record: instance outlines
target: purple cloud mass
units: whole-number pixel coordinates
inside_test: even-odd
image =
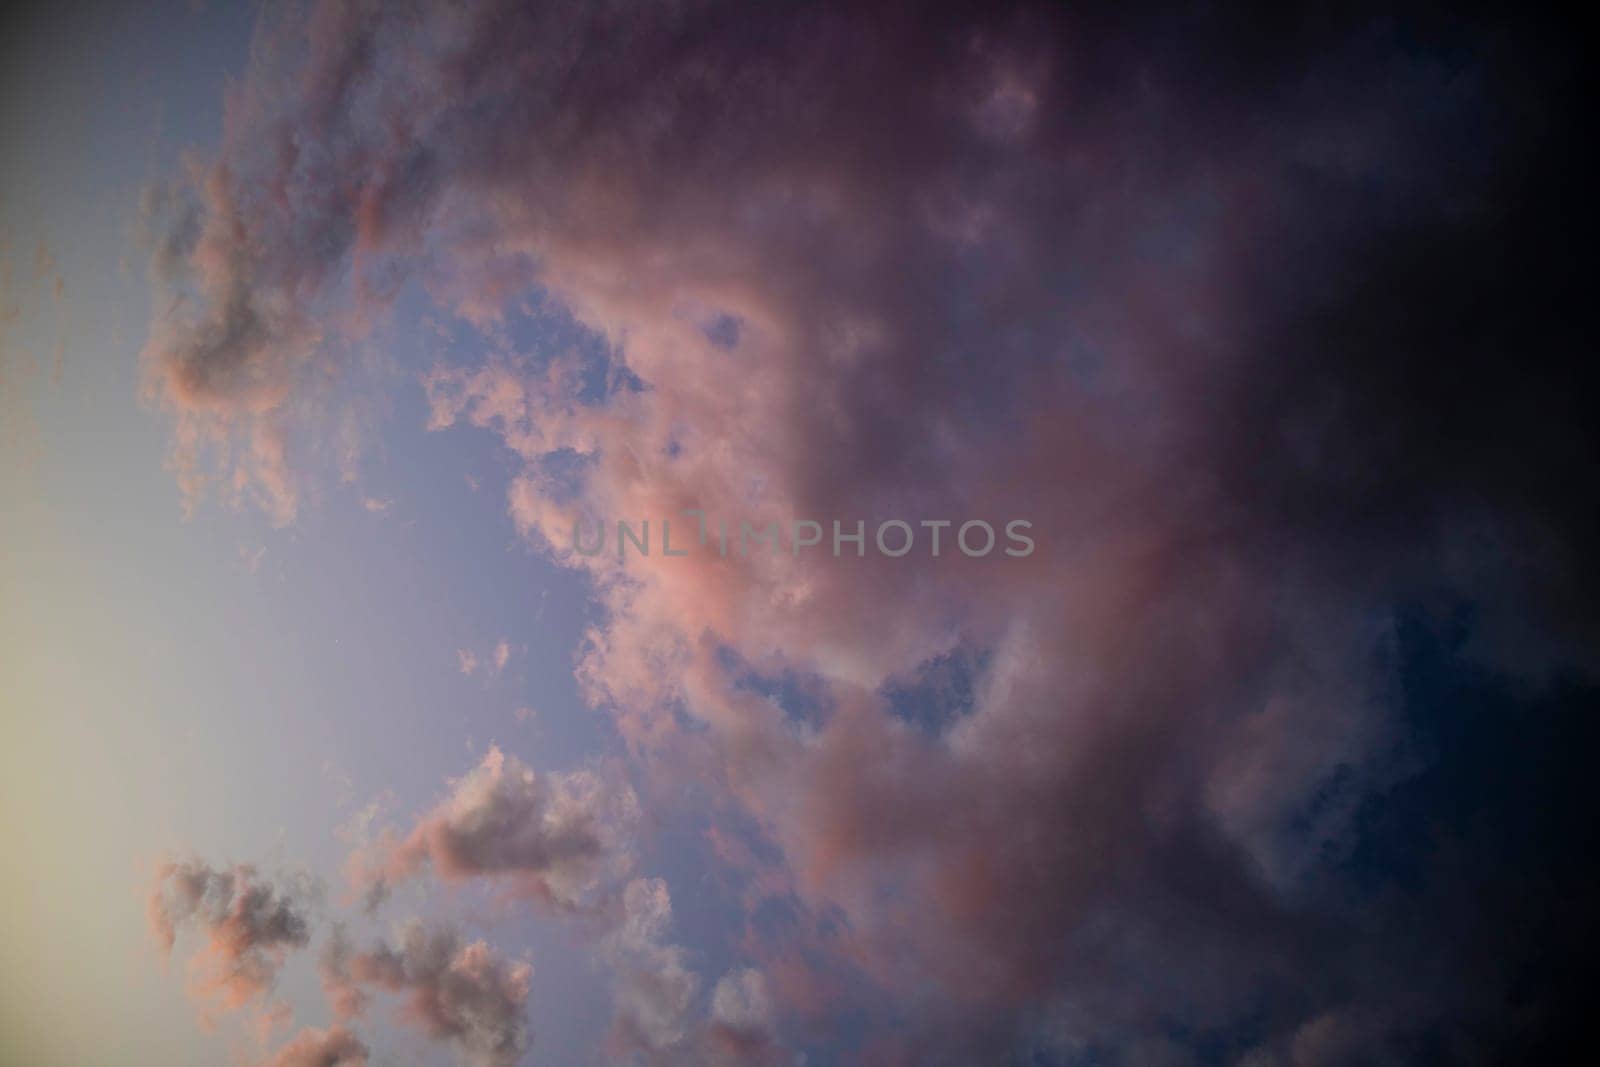
[[[515,466],[508,518],[529,543],[588,575],[599,612],[577,667],[587,696],[615,722],[648,806],[704,801],[746,892],[745,969],[706,989],[665,935],[664,883],[630,881],[620,922],[597,949],[619,973],[614,1052],[652,1062],[778,1061],[779,1037],[830,1062],[1486,1063],[1551,1031],[1570,1003],[1561,938],[1593,924],[1567,889],[1522,889],[1482,870],[1511,834],[1438,822],[1418,840],[1442,750],[1419,741],[1420,702],[1461,694],[1417,672],[1435,621],[1467,609],[1473,633],[1437,655],[1565,739],[1570,706],[1595,680],[1594,439],[1569,277],[1547,258],[1571,191],[1547,159],[1574,92],[1568,54],[1512,19],[1074,10],[1044,5],[515,4],[476,0],[451,5],[324,3],[266,18],[246,77],[230,92],[222,148],[148,199],[161,299],[143,356],[151,391],[172,415],[183,487],[253,499],[278,523],[296,519],[330,388],[407,284],[485,335],[500,336],[532,293],[549,296],[610,348],[603,388],[582,352],[513,352],[419,369],[434,427],[476,426],[498,437]],[[618,872],[588,792],[495,751],[377,865],[383,877],[516,878],[567,904]],[[676,517],[687,507],[739,520],[1028,517],[1040,547],[1031,558],[902,560],[764,553],[665,560],[570,553],[575,517]],[[402,946],[343,960],[339,974],[413,994],[412,1017],[491,1064],[517,1061],[528,976],[413,931]],[[891,690],[956,700],[929,672],[953,658],[976,664],[968,692],[930,728],[895,709]],[[758,682],[801,677],[818,710],[808,719]],[[1582,885],[1546,852],[1531,856],[1530,885]],[[1528,920],[1524,937],[1480,938],[1500,906]]]

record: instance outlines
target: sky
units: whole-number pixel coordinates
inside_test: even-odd
[[[1585,159],[1587,74],[1575,28],[1525,9],[1424,5],[1252,12],[1225,5],[580,3],[170,2],[10,6],[0,33],[0,1055],[3,1065],[1026,1065],[1296,1067],[1553,1062],[1582,1034],[1596,925],[1597,437],[1585,269],[1595,227]]]

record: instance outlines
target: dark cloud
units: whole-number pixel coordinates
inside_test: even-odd
[[[747,821],[778,856],[764,891],[799,917],[782,931],[823,980],[867,987],[860,1046],[919,1063],[968,1062],[1002,1047],[1042,1060],[1493,1061],[1525,1047],[1576,1003],[1567,939],[1586,935],[1587,864],[1552,859],[1591,827],[1571,771],[1534,807],[1497,787],[1471,827],[1439,815],[1497,779],[1449,724],[1474,692],[1505,694],[1475,713],[1506,767],[1551,762],[1594,704],[1596,446],[1581,259],[1593,233],[1593,204],[1573,163],[1587,89],[1572,32],[1492,10],[1251,14],[1152,5],[1098,12],[1043,5],[526,5],[486,1],[431,9],[326,4],[268,27],[276,42],[242,86],[219,157],[202,165],[159,254],[183,296],[158,318],[145,355],[196,476],[207,440],[246,443],[226,472],[286,520],[296,501],[285,421],[346,350],[323,325],[379,315],[400,277],[418,278],[442,307],[489,329],[536,285],[614,347],[626,370],[596,397],[583,359],[530,353],[425,373],[433,425],[472,424],[499,434],[521,465],[507,503],[519,531],[592,575],[603,618],[590,635],[579,677],[670,797],[689,776]],[[675,516],[687,506],[730,519],[1029,518],[1041,546],[1028,560],[760,555],[621,562],[565,556],[575,514]],[[577,899],[604,850],[585,803],[552,806],[550,784],[502,759],[475,770],[377,866],[381,876],[517,877],[553,900]],[[958,716],[904,707],[938,662],[975,663]],[[1450,858],[1515,840],[1511,825],[1540,843],[1505,875]],[[1471,619],[1452,657],[1428,659],[1413,633],[1463,609]],[[803,678],[810,706],[802,724],[750,675]],[[730,1049],[756,1033],[720,1019]]]
[[[354,859],[351,870],[358,885],[367,890],[369,903],[382,900],[387,888],[426,867],[445,881],[484,877],[520,896],[541,900],[560,910],[589,910],[600,907],[607,880],[629,861],[624,838],[638,811],[631,790],[590,771],[543,775],[492,745],[480,764],[453,784],[448,797],[401,838],[389,834]]]

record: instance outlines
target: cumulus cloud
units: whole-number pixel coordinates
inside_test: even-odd
[[[278,887],[248,864],[219,870],[197,859],[162,863],[157,869],[147,900],[147,918],[163,952],[170,955],[180,930],[192,924],[202,929],[207,944],[193,958],[195,993],[209,1004],[215,999],[225,1010],[237,1009],[271,988],[289,952],[306,946],[311,938],[307,903],[292,890]]]
[[[485,878],[512,895],[539,900],[559,910],[592,910],[602,903],[596,896],[628,861],[625,838],[638,812],[633,791],[593,771],[542,774],[492,745],[480,763],[453,784],[448,796],[402,837],[390,832],[354,857],[351,870],[359,888],[389,887],[427,869],[446,882]]]
[[[587,638],[579,678],[668,797],[685,776],[711,788],[781,855],[780,898],[818,968],[865,977],[892,1017],[913,1017],[907,1057],[935,1063],[1015,1040],[1083,1052],[1157,1048],[1170,1032],[1209,1033],[1223,1046],[1320,1044],[1328,1012],[1410,991],[1414,1011],[1338,1032],[1351,1049],[1407,1040],[1503,1009],[1513,963],[1434,967],[1473,952],[1462,928],[1431,927],[1386,963],[1405,906],[1357,906],[1371,804],[1413,780],[1409,611],[1467,602],[1493,668],[1525,681],[1594,674],[1595,518],[1578,486],[1596,474],[1569,282],[1539,286],[1567,192],[1525,116],[1561,110],[1479,46],[1504,28],[1463,23],[1460,64],[1425,55],[1395,23],[1349,15],[1291,27],[1274,47],[1230,21],[1132,9],[1096,18],[1036,4],[969,7],[666,5],[635,11],[482,1],[423,11],[327,3],[274,26],[294,46],[266,51],[231,108],[222,152],[166,200],[156,265],[178,291],[145,347],[153,390],[176,416],[178,467],[187,484],[222,479],[286,522],[298,500],[285,426],[344,363],[322,324],[376,315],[408,270],[447,311],[492,330],[535,288],[565,306],[607,355],[519,352],[424,372],[431,426],[474,425],[497,435],[518,464],[506,505],[517,530],[591,578],[602,616]],[[602,883],[616,797],[591,775],[539,775],[495,749],[435,809],[365,866],[369,885],[432,870],[446,880],[483,877],[570,909]],[[688,508],[728,521],[1028,518],[1040,545],[1026,560],[696,552],[681,560],[570,551],[579,516],[680,518]],[[688,973],[651,932],[665,913],[650,882],[635,882],[615,947],[649,963],[620,999],[638,1042],[678,1042]],[[729,1041],[763,998],[738,979],[720,999]],[[950,659],[975,665],[959,700],[930,674]],[[781,675],[807,679],[814,715],[771,693]],[[1517,31],[1503,47],[1536,62],[1544,44]]]
[[[416,919],[405,926],[394,943],[378,942],[366,951],[355,950],[342,931],[336,931],[323,952],[322,965],[323,984],[334,1007],[343,1018],[362,1014],[368,1006],[368,987],[405,995],[402,1018],[431,1038],[452,1043],[472,1067],[509,1067],[519,1062],[529,1046],[526,1013],[532,973],[531,963],[500,958],[484,940],[467,942],[452,928],[430,928]]]

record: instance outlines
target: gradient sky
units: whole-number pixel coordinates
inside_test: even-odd
[[[0,41],[0,1064],[56,1065],[975,1064],[1286,1067],[1550,1062],[1578,1029],[1594,926],[1597,435],[1583,262],[1594,233],[1582,151],[1587,80],[1571,27],[1491,9],[1248,15],[1217,7],[1008,4],[621,4],[462,2],[14,6]],[[652,555],[571,552],[577,518],[651,522]],[[688,511],[786,531],[777,551],[696,545]],[[1003,534],[981,559],[955,548],[954,527],[982,518]],[[871,533],[895,518],[914,528],[914,550],[892,559]],[[867,529],[863,553],[827,551],[833,520]],[[1028,520],[1033,551],[1005,555],[1008,521]],[[792,547],[794,520],[821,523],[823,548]],[[936,557],[922,520],[953,520]],[[662,519],[688,556],[661,555]]]

